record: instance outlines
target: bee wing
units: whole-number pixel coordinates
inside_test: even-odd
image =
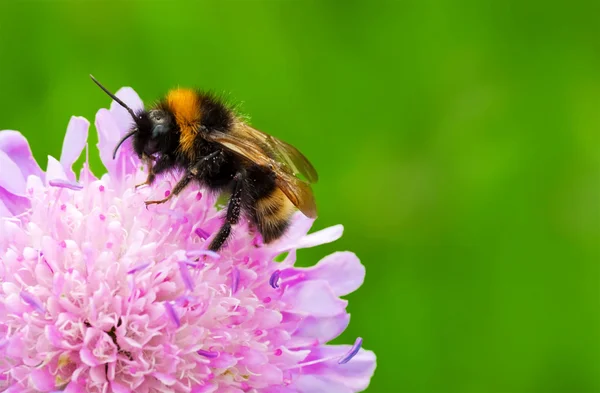
[[[312,218],[316,217],[316,206],[310,184],[296,177],[297,172],[304,175],[307,179],[317,181],[316,171],[304,156],[298,150],[287,144],[279,145],[275,141],[283,143],[275,138],[246,126],[240,131],[235,131],[226,133],[214,130],[205,136],[205,139],[218,143],[227,149],[259,165],[270,167],[276,175],[276,181],[277,185],[297,208],[308,217]],[[299,172],[295,171],[295,161],[287,152],[281,152],[282,147],[276,146],[288,146],[300,155],[306,163],[301,167],[308,168]],[[288,162],[292,163],[291,167]]]
[[[293,146],[270,135],[262,133],[266,137],[266,142],[276,155],[279,162],[282,162],[291,169],[294,175],[300,174],[306,178],[309,183],[316,183],[318,180],[318,175],[315,169],[305,156],[297,149]],[[260,131],[255,130],[255,131],[260,133]]]
[[[225,145],[229,148],[234,147],[234,151],[241,154],[240,150],[244,149],[250,157],[245,157],[258,163],[262,163],[269,160],[277,162],[283,170],[295,176],[299,174],[303,176],[309,183],[316,183],[318,180],[318,175],[315,169],[306,157],[295,147],[272,136],[255,129],[243,123],[238,123],[229,133],[216,132],[212,131],[207,135],[207,139],[211,139]],[[266,157],[256,157],[261,150]]]
[[[294,176],[284,172],[279,172],[275,170],[277,177],[276,184],[288,198],[306,217],[313,218],[317,218],[317,208],[312,190],[309,184],[300,179],[299,179]]]
[[[225,133],[214,130],[205,136],[205,139],[219,144],[232,152],[249,160],[250,161],[260,165],[273,167],[279,165],[276,161],[266,153],[262,147],[255,142],[251,140],[238,137],[229,133]]]

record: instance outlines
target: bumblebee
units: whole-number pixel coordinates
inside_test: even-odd
[[[222,226],[212,240],[208,249],[214,251],[221,249],[230,235],[233,227],[244,216],[261,235],[264,242],[269,243],[281,237],[289,226],[292,215],[298,209],[308,218],[315,218],[317,213],[313,193],[310,185],[318,180],[317,172],[304,155],[294,147],[274,137],[251,127],[228,106],[214,95],[201,91],[180,88],[171,90],[157,103],[148,110],[135,112],[90,75],[93,81],[107,94],[130,113],[133,120],[132,128],[123,137],[115,148],[113,158],[122,144],[131,137],[134,153],[148,166],[148,175],[145,184],[152,185],[157,175],[176,171],[184,174],[165,199],[145,201],[146,205],[164,203],[180,193],[192,182],[217,193],[228,193],[229,197]]]

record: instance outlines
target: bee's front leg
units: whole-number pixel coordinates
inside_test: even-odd
[[[192,180],[192,179],[202,177],[207,164],[208,163],[217,156],[222,154],[223,151],[217,150],[204,157],[187,169],[183,177],[175,186],[171,192],[166,198],[159,200],[154,200],[146,201],[146,206],[153,204],[161,204],[166,202],[183,191]],[[161,156],[155,165],[153,173],[156,174],[165,169],[163,167],[169,168],[172,167],[171,161],[162,162],[164,156]]]
[[[146,156],[145,159],[148,165],[148,176],[145,182],[140,184],[136,186],[136,188],[143,185],[152,185],[157,175],[170,170],[174,167],[175,163],[175,159],[169,155],[162,155],[157,158],[150,156]]]
[[[187,187],[187,186],[194,177],[194,175],[189,171],[184,174],[184,176],[175,186],[170,194],[166,198],[159,200],[151,200],[145,202],[146,206],[153,204],[161,204],[166,202],[172,198],[172,197],[177,195]]]
[[[151,185],[153,182],[155,178],[154,167],[154,157],[144,155],[142,158],[142,162],[147,164],[148,170],[148,175],[146,181],[142,183],[135,185],[135,189],[145,185]]]

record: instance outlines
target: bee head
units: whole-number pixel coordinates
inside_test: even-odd
[[[133,136],[133,148],[138,157],[151,156],[157,153],[164,153],[173,150],[176,145],[176,124],[170,112],[161,108],[156,108],[149,111],[144,111],[136,113],[121,100],[109,91],[90,74],[93,81],[109,96],[128,111],[135,123],[131,130],[119,141],[113,153],[113,159],[116,158],[116,154],[120,146],[129,138]]]
[[[133,148],[135,152],[140,158],[143,156],[151,156],[158,153],[163,154],[173,150],[176,139],[175,131],[176,127],[173,117],[168,111],[159,108],[140,113],[135,121],[136,123],[131,132],[133,137]],[[124,138],[128,138],[129,132]]]

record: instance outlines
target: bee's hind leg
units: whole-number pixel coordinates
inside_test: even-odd
[[[212,241],[209,246],[208,249],[216,252],[225,244],[231,232],[232,226],[238,223],[241,214],[244,195],[243,193],[245,180],[242,172],[238,172],[234,177],[232,191],[227,208],[225,221]]]

